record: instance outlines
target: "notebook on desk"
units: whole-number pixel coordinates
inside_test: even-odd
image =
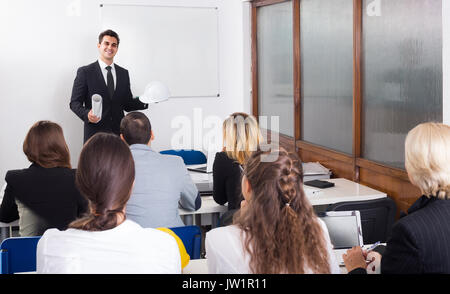
[[[214,158],[215,160],[215,154],[218,153],[211,148],[208,150],[207,163],[202,165],[198,165],[195,167],[188,167],[187,169],[191,171],[193,171],[205,173],[212,173]]]
[[[334,251],[342,251],[342,253],[337,255],[339,264],[343,266],[342,254],[346,252],[349,249],[355,246],[359,246],[363,247],[363,240],[360,213],[359,211],[332,211],[328,212],[318,213],[318,217],[326,224],[329,234],[331,242],[334,246]]]

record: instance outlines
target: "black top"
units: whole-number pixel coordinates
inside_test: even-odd
[[[435,197],[428,198],[422,195],[408,210],[408,215],[404,216],[394,224],[390,239],[388,239],[386,249],[381,260],[381,274],[426,274],[437,273],[450,274],[450,224],[448,221],[450,218],[450,200],[442,200]]]
[[[19,215],[16,199],[39,217],[39,224],[33,224],[40,232],[36,235],[41,235],[49,228],[56,228],[63,230],[67,228],[68,224],[87,211],[88,202],[79,192],[75,186],[75,170],[67,168],[44,168],[36,164],[32,164],[29,168],[20,170],[12,170],[7,172],[5,179],[7,184],[3,200],[0,207],[0,221],[8,223],[18,219]]]
[[[219,204],[223,205],[228,202],[228,210],[236,209],[240,208],[240,203],[243,199],[241,192],[241,171],[240,164],[236,161],[228,157],[225,152],[220,152],[216,154],[213,166],[213,199]]]
[[[91,64],[79,68],[73,85],[70,108],[78,117],[84,121],[84,143],[97,132],[112,132],[119,135],[121,119],[124,117],[124,111],[142,110],[148,108],[147,104],[143,103],[137,99],[133,99],[132,93],[130,89],[130,83],[129,74],[127,70],[114,63],[116,75],[116,86],[112,98],[109,92],[98,61],[96,61]],[[88,113],[92,107],[92,95],[99,94],[102,98],[102,115],[101,120],[97,123],[90,123],[88,119]]]

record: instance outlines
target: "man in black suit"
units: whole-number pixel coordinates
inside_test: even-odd
[[[148,104],[143,103],[137,99],[133,99],[130,87],[130,81],[128,71],[114,63],[114,57],[117,53],[120,40],[116,32],[110,30],[106,30],[99,35],[99,41],[98,45],[99,53],[99,59],[91,64],[79,68],[73,86],[70,107],[73,112],[84,121],[84,143],[97,132],[111,132],[119,135],[120,131],[120,123],[125,111],[143,110],[148,108]],[[102,97],[102,113],[101,118],[94,115],[92,111],[92,97],[95,93]]]

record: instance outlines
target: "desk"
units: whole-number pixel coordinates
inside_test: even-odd
[[[328,179],[326,180],[332,182],[336,185],[330,188],[321,189],[304,185],[304,191],[312,206],[326,205],[348,201],[361,201],[377,199],[387,197],[386,193],[382,192],[343,178],[338,178],[336,179]],[[227,207],[218,204],[213,200],[212,196],[202,197],[202,207],[197,211],[187,211],[183,209],[180,209],[180,215],[184,216],[186,224],[193,224],[192,215],[212,214],[213,217],[212,226],[216,225],[219,215],[227,211]],[[199,191],[204,192],[212,192],[212,186],[213,182],[212,173],[208,174],[190,171],[190,174]]]
[[[184,220],[185,225],[193,225],[193,216],[198,216],[199,218],[195,221],[199,226],[201,223],[201,216],[211,214],[211,224],[212,228],[217,227],[218,221],[220,217],[220,213],[225,213],[229,208],[225,205],[220,205],[215,202],[212,196],[204,196],[200,198],[202,199],[202,204],[200,208],[196,211],[188,211],[184,209],[180,208],[179,213]]]
[[[352,181],[342,178],[335,179],[328,179],[327,181],[335,183],[334,187],[323,189],[313,190],[317,192],[313,194],[307,192],[308,186],[305,186],[306,195],[313,206],[321,205],[325,205],[348,201],[359,201],[372,200],[387,197],[386,193],[376,190]]]
[[[204,173],[200,172],[192,171],[188,171],[199,192],[211,192],[212,194],[213,188],[213,174],[211,173]],[[190,165],[187,167],[194,168],[203,165]]]
[[[183,269],[183,274],[208,274],[208,270],[207,259],[197,259],[193,260],[190,260],[189,264]],[[338,250],[334,250],[334,253],[336,257],[336,260],[339,260],[341,254],[345,253],[347,251]],[[347,270],[346,270],[345,266],[340,266],[340,274],[347,274]]]

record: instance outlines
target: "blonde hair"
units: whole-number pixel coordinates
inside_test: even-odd
[[[445,200],[450,190],[450,126],[440,123],[429,122],[420,124],[411,130],[408,134],[405,141],[405,165],[410,181],[421,190],[423,194],[429,197],[434,196]]]
[[[235,160],[240,164],[243,164],[247,158],[249,158],[252,152],[257,150],[260,143],[262,142],[263,138],[256,120],[252,115],[240,112],[237,112],[230,115],[223,123],[223,142],[227,156]]]

